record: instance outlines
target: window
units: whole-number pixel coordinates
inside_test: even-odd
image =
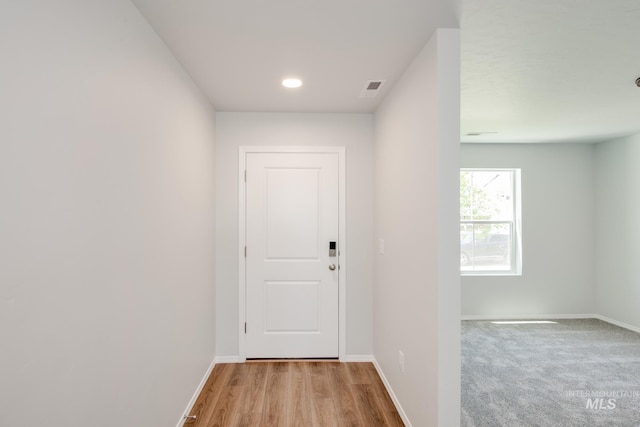
[[[520,189],[520,169],[461,169],[460,176],[460,269],[463,275],[506,275],[521,274]]]

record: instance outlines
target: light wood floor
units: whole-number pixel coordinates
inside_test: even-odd
[[[342,363],[330,361],[257,361],[240,364],[222,364],[215,367],[197,400],[190,415],[197,415],[197,420],[187,420],[184,426],[195,427],[230,426],[316,427],[369,426],[404,426],[372,363]]]

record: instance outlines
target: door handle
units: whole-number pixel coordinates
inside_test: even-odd
[[[330,270],[333,271],[337,268],[336,267],[335,264],[330,264],[329,267]]]

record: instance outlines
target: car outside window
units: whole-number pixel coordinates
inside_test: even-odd
[[[461,169],[460,178],[460,270],[463,275],[506,275],[521,274],[520,189],[520,169]]]

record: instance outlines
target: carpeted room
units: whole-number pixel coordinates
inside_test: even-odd
[[[638,254],[639,227],[633,221],[640,213],[634,190],[640,182],[640,176],[632,165],[640,159],[640,135],[593,144],[462,144],[462,168],[519,168],[521,172],[522,269],[520,275],[463,275],[462,280],[462,426],[640,426],[640,320],[637,310],[639,276],[632,267]],[[548,320],[556,323],[494,324],[491,320]]]
[[[461,426],[564,426],[640,426],[640,334],[597,319],[559,319],[542,323],[502,323],[487,321],[462,321],[462,401]]]

